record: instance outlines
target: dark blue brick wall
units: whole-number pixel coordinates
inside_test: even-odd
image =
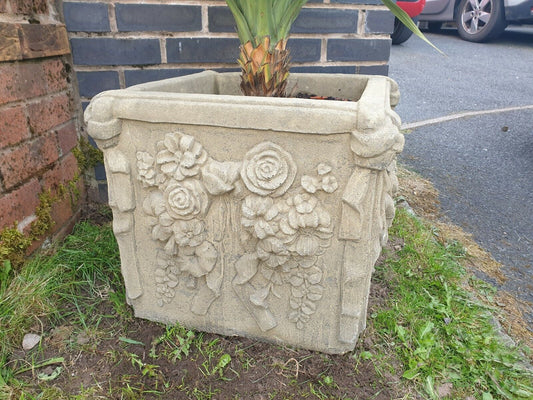
[[[392,13],[386,10],[368,10],[366,13],[366,20],[365,33],[380,33],[389,34],[393,32],[394,24],[394,17]]]
[[[170,69],[161,69],[139,70],[128,70],[124,71],[125,78],[125,82],[126,86],[130,86],[157,80],[167,79],[199,72],[203,71],[203,69],[192,69],[188,68],[184,69],[177,69],[174,68]]]
[[[357,10],[343,10],[321,9],[303,9],[293,25],[291,32],[296,33],[353,33],[357,32],[357,24],[358,14]]]
[[[236,32],[235,22],[231,13],[228,7],[217,6],[213,6],[208,8],[208,27],[210,32]]]
[[[388,75],[389,67],[388,65],[375,65],[373,66],[358,66],[357,69],[356,73],[360,74],[369,75],[382,75],[386,76]]]
[[[101,92],[106,90],[119,89],[120,87],[118,72],[114,71],[100,71],[88,72],[82,71],[76,73],[79,89],[80,96],[89,98]]]
[[[159,64],[161,60],[160,47],[158,39],[125,39],[103,38],[71,38],[71,45],[74,64],[81,65],[101,65],[105,66],[112,65],[136,65]]]
[[[352,74],[356,73],[356,66],[303,66],[301,67],[292,67],[289,71],[296,73],[335,73],[348,74]]]
[[[352,10],[311,9],[302,9],[301,13],[295,21],[291,30],[292,33],[357,33],[357,28],[358,10]],[[232,14],[227,7],[217,6],[213,7],[209,7],[208,19],[209,25],[210,32],[235,32],[236,30]]]
[[[320,60],[321,50],[321,39],[289,39],[287,46],[290,50],[290,54],[292,62],[311,62]]]
[[[224,38],[172,38],[167,40],[167,58],[168,62],[185,63],[212,63],[223,62],[228,63],[235,62],[238,56],[239,50],[239,43],[238,39]]]
[[[328,61],[383,61],[389,59],[391,39],[328,39],[327,52]]]
[[[198,31],[202,29],[202,18],[200,6],[173,5],[157,4],[119,4],[115,5],[115,11],[118,31],[170,31],[177,32]]]
[[[110,29],[108,13],[108,5],[104,3],[67,3],[66,1],[63,5],[63,12],[66,26],[68,31],[75,32],[75,31],[86,32],[108,32]]]

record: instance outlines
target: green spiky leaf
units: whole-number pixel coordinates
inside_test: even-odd
[[[417,36],[423,40],[431,46],[440,53],[444,55],[444,53],[428,40],[415,23],[404,10],[399,7],[393,0],[381,0],[385,6],[387,6],[391,12],[394,16]]]

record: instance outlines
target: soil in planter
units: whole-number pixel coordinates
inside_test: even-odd
[[[330,96],[321,96],[304,92],[299,92],[293,97],[298,98],[307,99],[322,100],[326,100],[345,101],[351,101],[348,99],[341,98]]]

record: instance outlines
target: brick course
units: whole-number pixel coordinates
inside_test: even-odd
[[[61,2],[45,0],[0,0],[0,11],[12,15],[0,15],[0,37],[5,38],[0,49],[0,230],[14,224],[24,233],[29,233],[32,221],[36,220],[35,211],[39,203],[39,194],[49,189],[56,194],[58,186],[68,184],[78,173],[77,161],[72,152],[78,141],[78,130],[79,102],[74,100],[78,93],[72,85],[72,62],[66,28],[62,22],[58,20],[56,6]],[[75,205],[64,199],[53,205],[52,216],[56,224],[46,236],[52,236],[58,233],[67,233],[78,212],[83,200]],[[83,197],[83,181],[78,179],[77,184]],[[41,241],[36,241],[29,250],[36,249]]]
[[[2,162],[0,166],[0,172],[3,177],[3,184],[6,189],[11,189],[28,179],[37,175],[53,163],[58,160],[59,156],[55,135],[50,134],[28,141],[24,142],[17,147],[3,151],[0,155]]]
[[[197,72],[205,69],[222,70],[236,70],[239,44],[232,15],[223,0],[167,0],[163,2],[154,0],[64,0],[63,5],[66,25],[70,38],[76,72],[80,81],[80,92],[84,102],[103,90],[122,88],[135,84]],[[390,49],[389,34],[392,30],[394,18],[380,0],[311,0],[304,7],[293,25],[291,38],[288,45],[291,50],[292,71],[387,74]]]
[[[39,182],[36,178],[34,178],[6,195],[0,196],[0,210],[3,210],[0,214],[0,227],[4,227],[11,226],[13,223],[22,221],[26,217],[32,215],[39,202],[38,195],[41,189]]]
[[[71,114],[70,99],[67,93],[63,93],[58,95],[41,99],[34,103],[28,105],[28,110],[30,130],[35,134],[41,134],[49,130],[70,120],[71,118]]]
[[[23,105],[16,105],[16,106],[0,108],[0,149],[16,144],[30,137],[29,131],[26,120],[25,109]]]

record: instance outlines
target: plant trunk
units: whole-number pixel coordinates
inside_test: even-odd
[[[286,47],[286,41],[283,40],[277,43],[273,49],[270,49],[269,42],[269,37],[265,37],[262,42],[255,49],[250,41],[245,44],[240,46],[240,56],[239,63],[241,67],[241,89],[244,94],[248,96],[281,97],[285,97],[286,93],[287,79],[289,75],[289,51]]]

